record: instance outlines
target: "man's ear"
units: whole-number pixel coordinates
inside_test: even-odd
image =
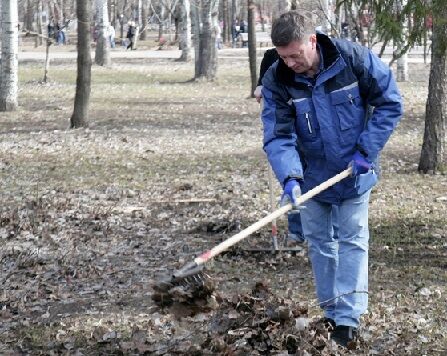
[[[316,48],[317,40],[316,34],[311,34],[309,38],[310,43],[311,41],[312,49]]]

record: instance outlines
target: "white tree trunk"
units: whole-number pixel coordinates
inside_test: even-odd
[[[0,86],[0,111],[13,111],[17,109],[18,105],[18,11],[17,0],[1,0],[1,45]]]
[[[400,57],[397,61],[396,66],[397,64],[396,73],[396,80],[399,82],[403,82],[408,81],[408,57],[406,52],[405,54]]]
[[[138,0],[138,26],[140,30],[142,27],[142,21],[143,23],[142,14],[142,9],[143,5],[142,4],[142,0]]]
[[[217,23],[218,15],[218,2],[213,0],[201,0],[201,23],[202,27],[200,33],[199,50],[198,59],[196,56],[196,69],[195,78],[197,79],[201,78],[210,81],[215,79],[217,72],[218,59],[216,45],[216,32],[214,27]]]
[[[189,62],[191,59],[191,49],[192,45],[191,32],[191,27],[190,4],[190,0],[180,0],[180,17],[181,21],[180,26],[180,49],[182,50],[182,54],[179,60]]]
[[[96,0],[96,4],[97,24],[99,30],[95,54],[95,63],[101,66],[107,66],[111,65],[110,49],[109,32],[109,27],[110,25],[108,15],[108,9],[107,0]]]
[[[400,57],[397,61],[396,66],[396,80],[400,82],[408,81],[408,60],[407,53],[406,53]],[[403,33],[405,38],[408,38],[408,22],[406,18],[403,22]],[[407,0],[401,0],[399,11],[400,10],[405,6],[406,6]]]

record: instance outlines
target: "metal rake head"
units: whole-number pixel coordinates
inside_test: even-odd
[[[207,279],[210,278],[207,274],[203,272],[203,265],[199,265],[195,262],[191,262],[179,270],[176,271],[169,276],[166,276],[157,281],[154,285],[156,290],[166,292],[170,289],[174,287],[178,286],[186,288],[193,287],[203,287],[205,284]]]

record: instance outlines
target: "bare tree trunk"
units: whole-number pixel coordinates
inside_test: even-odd
[[[142,29],[142,0],[138,0],[137,7],[137,22],[136,26],[135,45],[135,49],[137,45],[137,42],[140,38],[140,33]]]
[[[397,59],[396,66],[396,80],[399,82],[403,82],[408,81],[408,59],[407,52],[406,52]],[[400,0],[397,5],[398,7],[398,13],[401,13],[403,8],[405,7],[407,1],[405,0]],[[408,24],[406,20],[404,20],[403,23],[403,34],[406,39],[408,36]]]
[[[1,13],[1,54],[0,77],[0,111],[15,111],[18,106],[18,9],[17,0],[2,0]]]
[[[41,45],[43,44],[43,40],[41,36],[39,35],[44,35],[45,31],[45,26],[42,20],[42,13],[43,11],[42,0],[38,0],[37,9],[37,29],[36,31],[38,34],[35,39],[36,43],[36,47]]]
[[[98,39],[97,39],[95,55],[95,63],[101,66],[110,66],[111,64],[110,50],[109,31],[109,25],[108,13],[107,0],[96,0],[96,4],[97,24],[99,28]]]
[[[199,69],[195,75],[195,79],[204,79],[211,81],[215,79],[217,72],[217,60],[216,35],[215,26],[218,26],[218,22],[217,18],[218,12],[218,1],[214,2],[213,0],[201,0],[202,18],[202,29],[200,33],[199,56],[198,60],[199,62]]]
[[[48,38],[46,42],[46,52],[45,65],[43,81],[45,83],[47,83],[48,79],[48,75],[50,63],[50,47],[52,43],[52,40]]]
[[[127,0],[124,0],[122,7],[122,12],[120,14],[120,21],[119,19],[120,25],[120,37],[122,41],[124,37],[124,15],[127,4]]]
[[[224,43],[228,43],[231,37],[231,21],[229,21],[228,1],[229,0],[222,0],[222,7],[223,15],[222,13],[223,19],[223,37],[222,39]]]
[[[181,56],[179,60],[187,62],[191,61],[191,49],[192,45],[191,34],[191,27],[190,4],[190,0],[180,0],[179,8],[180,28],[180,48],[182,52]]]
[[[256,88],[257,84],[257,69],[256,46],[256,22],[255,18],[256,6],[254,0],[248,0],[247,4],[248,14],[248,46],[249,62],[251,82],[251,91],[250,93],[251,97],[254,97],[254,92]]]
[[[266,32],[265,21],[263,11],[263,9],[260,3],[258,6],[259,16],[261,21],[262,31],[262,32]]]
[[[78,39],[77,48],[78,52],[77,65],[77,73],[76,92],[74,104],[74,111],[71,118],[70,124],[71,128],[87,127],[88,122],[88,110],[90,98],[91,86],[91,67],[92,63],[90,51],[91,34],[90,33],[90,24],[91,4],[89,0],[77,0],[78,35]]]
[[[24,28],[28,31],[33,31],[33,22],[34,8],[34,4],[31,0],[27,0],[26,5],[26,11],[24,24]]]
[[[109,17],[111,24],[115,29],[116,27],[116,15],[117,17],[116,8],[116,0],[110,0],[110,6]]]
[[[194,46],[195,60],[195,77],[196,77],[200,70],[200,35],[201,31],[200,26],[201,21],[200,20],[200,12],[199,12],[197,4],[194,4],[191,8],[192,29],[194,38],[194,43],[193,41]]]
[[[424,136],[418,170],[427,173],[433,173],[439,170],[442,171],[446,170],[446,129],[447,107],[447,23],[445,20],[447,17],[447,6],[441,6],[437,15],[433,20],[433,33],[431,63],[429,82],[429,91],[426,105],[425,126]]]
[[[165,7],[163,3],[160,4],[160,8],[159,21],[160,21],[159,26],[159,41],[161,41],[163,37],[164,29],[165,11]]]
[[[140,38],[141,40],[145,40],[147,39],[148,23],[148,14],[149,4],[147,0],[144,0],[142,4],[142,12],[141,10],[142,16],[142,28],[140,32]]]

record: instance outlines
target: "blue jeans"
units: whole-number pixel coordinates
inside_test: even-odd
[[[292,211],[288,213],[288,239],[293,240],[297,242],[304,242],[305,240],[303,234],[301,221],[300,212],[298,211]]]
[[[318,202],[312,199],[305,203],[306,208],[301,211],[301,219],[305,238],[308,242],[309,250],[309,256],[312,266],[315,282],[317,295],[320,305],[324,310],[325,317],[331,318],[339,325],[358,327],[360,316],[366,312],[368,304],[368,246],[369,235],[368,224],[368,209],[370,190],[361,196],[343,201],[336,209],[330,204]],[[337,216],[335,228],[333,223],[335,213]]]
[[[288,239],[293,240],[299,242],[304,242],[305,238],[303,232],[300,213],[299,211],[293,211],[293,210],[288,213]],[[338,207],[334,204],[332,212],[332,223],[334,231],[334,238],[337,239],[338,233]]]

